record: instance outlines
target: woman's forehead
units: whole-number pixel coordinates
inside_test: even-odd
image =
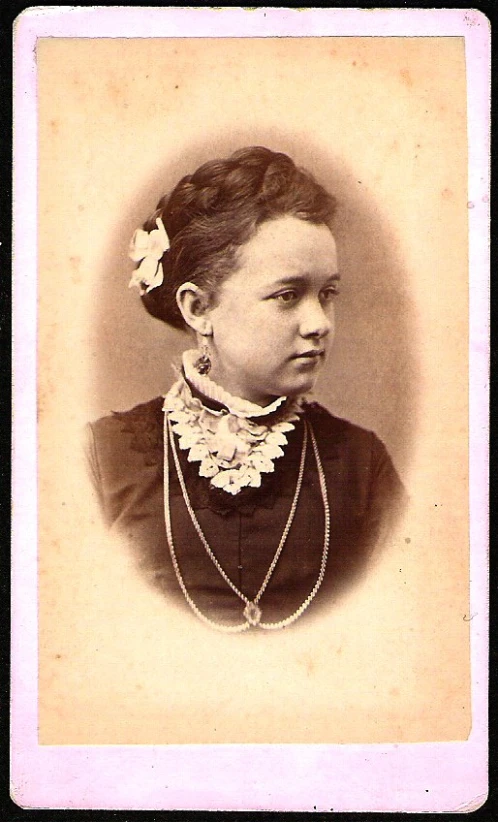
[[[332,275],[337,273],[337,252],[334,238],[328,226],[322,224],[318,225],[293,217],[286,216],[262,224],[252,238],[240,248],[238,272],[244,271],[253,276],[257,274],[263,275],[264,271],[274,274],[283,268],[287,274],[300,274],[317,271]]]
[[[291,246],[296,247],[305,246],[310,243],[334,241],[330,228],[324,224],[318,224],[290,215],[285,215],[266,221],[259,225],[253,237],[243,247],[247,249],[256,248],[262,249]]]

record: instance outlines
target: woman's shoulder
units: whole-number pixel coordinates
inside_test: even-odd
[[[93,421],[89,425],[95,437],[106,439],[131,435],[134,446],[142,445],[145,450],[157,442],[162,442],[163,410],[164,396],[159,396],[124,411],[112,411]],[[305,401],[302,406],[306,417],[311,423],[316,436],[323,436],[337,444],[354,442],[366,444],[372,440],[378,440],[375,432],[334,414],[318,402]]]
[[[112,427],[117,424],[122,425],[124,423],[131,426],[141,424],[144,420],[148,421],[161,416],[162,408],[164,401],[164,397],[154,397],[154,399],[142,402],[124,411],[110,411],[89,424],[93,427],[102,428]]]
[[[134,459],[140,454],[150,466],[162,460],[163,438],[163,396],[158,396],[146,402],[141,403],[125,411],[113,411],[88,424],[91,447],[103,459],[115,460],[116,453],[120,455],[120,460]],[[305,416],[309,421],[324,457],[335,457],[339,454],[347,454],[348,458],[355,457],[362,462],[384,457],[387,453],[384,445],[375,432],[334,414],[318,402],[305,401],[302,406]]]
[[[353,475],[362,481],[375,483],[379,496],[385,499],[405,498],[404,488],[385,444],[375,432],[344,419],[336,416],[317,402],[304,404],[306,416],[311,423],[317,442],[320,454],[329,466],[338,459],[341,467],[340,472],[343,477]]]
[[[165,400],[161,395],[148,401],[139,404],[125,411],[112,411],[90,423],[91,427],[95,430],[109,431],[121,429],[128,429],[132,430],[152,425],[162,418],[162,407]]]
[[[127,445],[132,452],[138,452],[156,457],[161,454],[162,440],[162,426],[163,416],[162,407],[165,399],[161,396],[139,404],[125,411],[113,411],[88,424],[89,431],[96,447],[101,451],[115,452],[117,447],[121,454]]]
[[[310,402],[306,401],[303,405],[306,416],[311,423],[315,434],[319,438],[323,437],[337,445],[342,444],[357,444],[371,447],[372,441],[378,441],[377,435],[370,429],[365,428],[346,419],[336,416],[325,407],[317,402]]]

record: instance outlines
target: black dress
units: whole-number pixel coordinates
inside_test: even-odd
[[[206,539],[228,577],[251,600],[256,596],[272,561],[288,517],[296,487],[306,418],[314,431],[326,480],[331,522],[330,544],[325,576],[317,595],[306,612],[306,616],[334,601],[334,596],[363,570],[375,545],[384,538],[404,498],[403,487],[386,449],[376,434],[336,417],[317,403],[308,403],[291,433],[283,456],[276,460],[274,473],[265,474],[260,488],[246,488],[233,496],[210,485],[208,479],[199,476],[197,465],[189,462],[184,451],[178,451],[190,501]],[[189,609],[176,577],[166,536],[164,506],[163,400],[162,396],[127,411],[104,417],[89,425],[89,455],[92,475],[108,525],[131,541],[140,568],[172,599]],[[318,578],[323,553],[325,516],[316,461],[310,444],[307,451],[302,488],[295,515],[285,546],[260,602],[264,621],[279,621],[291,615],[307,599]],[[169,458],[170,508],[176,554],[185,586],[198,608],[209,618],[229,625],[242,623],[244,604],[222,578],[199,539],[186,506],[171,454]],[[202,402],[213,407],[211,400],[202,396]]]

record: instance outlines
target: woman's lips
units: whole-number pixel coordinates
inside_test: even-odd
[[[313,359],[323,357],[326,352],[322,349],[318,350],[312,350],[305,352],[301,354],[297,354],[293,356],[293,359]]]
[[[292,356],[291,360],[295,362],[297,367],[301,370],[308,371],[315,371],[323,362],[325,354],[324,350],[320,349],[306,352]]]

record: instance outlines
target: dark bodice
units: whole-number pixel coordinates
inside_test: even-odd
[[[403,496],[403,488],[384,445],[375,434],[336,417],[316,403],[305,405],[304,417],[310,422],[315,434],[326,480],[331,516],[330,549],[324,581],[310,611],[316,609],[360,572],[377,541],[384,535]],[[175,576],[165,532],[163,480],[163,426],[162,397],[128,411],[103,418],[89,426],[91,468],[107,522],[131,541],[141,567],[155,578],[168,596],[186,604]],[[245,489],[235,496],[209,486],[209,480],[198,476],[198,463],[188,463],[186,452],[178,450],[189,497],[205,536],[227,575],[250,600],[256,595],[270,565],[286,523],[297,483],[304,428],[303,418],[289,435],[284,455],[275,461],[275,473],[264,475],[261,489]],[[295,517],[280,559],[260,603],[265,621],[282,620],[298,608],[314,587],[320,569],[324,536],[324,509],[315,457],[309,442],[301,493]],[[170,453],[169,463],[171,520],[177,558],[186,587],[197,606],[211,618],[231,623],[240,622],[244,605],[223,580],[200,542],[185,504]]]

